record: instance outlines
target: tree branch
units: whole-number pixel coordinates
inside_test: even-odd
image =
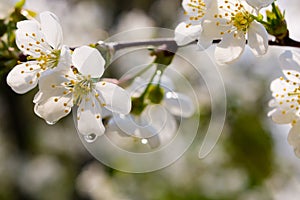
[[[116,51],[123,49],[132,47],[145,46],[157,46],[166,45],[168,50],[172,52],[175,52],[178,48],[182,47],[177,45],[177,44],[173,38],[160,38],[158,39],[153,39],[141,41],[125,42],[118,42],[106,43],[106,45]],[[286,38],[283,40],[279,41],[277,40],[273,41],[271,40],[268,42],[270,46],[284,46],[295,47],[300,48],[300,42],[294,40],[290,38]],[[193,41],[185,45],[183,46],[185,46],[198,43],[196,42],[198,41]],[[222,40],[214,40],[213,43],[216,44],[220,42]]]

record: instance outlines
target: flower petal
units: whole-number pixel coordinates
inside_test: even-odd
[[[289,144],[293,146],[294,150],[295,153],[297,157],[300,157],[300,122],[298,121],[291,129],[288,136],[288,140]]]
[[[96,85],[96,89],[99,95],[100,101],[101,101],[105,104],[104,107],[113,112],[114,112],[122,114],[127,114],[130,112],[131,108],[131,99],[128,93],[123,89],[117,85],[112,83],[101,81],[103,82],[98,82]]]
[[[16,31],[16,43],[18,47],[24,54],[29,55],[35,58],[39,57],[40,56],[40,52],[47,54],[51,52],[51,48],[45,41],[45,37],[41,31],[38,22],[34,20],[26,20],[24,21],[18,22],[17,25],[18,29]]]
[[[218,62],[223,63],[229,63],[239,58],[242,53],[243,53],[245,46],[246,41],[245,38],[244,34],[241,32],[240,31],[238,35],[234,35],[234,33],[226,34],[224,36],[221,42],[216,46],[215,53],[215,57]]]
[[[250,26],[248,32],[248,44],[251,49],[256,56],[258,55],[262,55],[266,53],[268,48],[268,34],[264,26],[261,24],[255,21],[253,21]]]
[[[151,148],[157,148],[170,142],[176,133],[177,128],[177,124],[175,118],[165,109],[161,106],[154,105],[150,106],[149,107],[145,113],[148,113],[149,117],[151,120],[148,127],[147,125],[144,129],[148,129],[148,134],[150,136],[152,137],[146,137],[147,135],[144,133],[147,133],[146,131],[140,130],[142,131],[140,132],[145,134],[141,134],[142,137],[147,139],[148,143],[149,144]]]
[[[300,83],[300,56],[298,53],[290,51],[286,51],[280,55],[279,59],[283,72],[287,79],[293,82]]]
[[[194,114],[195,110],[195,107],[193,103],[189,97],[183,94],[174,92],[166,92],[164,101],[165,100],[164,104],[165,106],[169,111],[171,113],[174,115],[181,117],[190,117]]]
[[[51,45],[54,49],[59,49],[62,47],[63,41],[63,34],[62,29],[60,25],[59,21],[56,15],[48,11],[40,13],[41,28],[43,33],[44,33],[47,43]]]
[[[110,123],[111,128],[108,128],[108,131],[114,130],[120,132],[124,133],[128,136],[135,136],[135,133],[139,126],[137,124],[133,116],[129,114],[130,115],[125,115],[121,114],[119,115],[113,115],[112,119]],[[115,123],[112,123],[113,122]]]
[[[98,136],[104,134],[105,130],[105,128],[102,122],[101,109],[101,105],[94,101],[95,99],[91,96],[87,96],[87,99],[83,99],[80,104],[77,111],[77,119],[78,125],[77,127],[79,132],[84,135],[94,134]]]
[[[34,111],[38,116],[44,119],[47,123],[52,124],[56,123],[58,120],[64,117],[69,114],[73,105],[71,95],[65,96],[59,96],[59,95],[48,97],[50,98],[44,98],[42,97],[43,93],[40,93],[41,97],[39,102],[35,104]],[[41,99],[46,99],[42,102]]]
[[[247,3],[253,7],[259,10],[260,9],[264,7],[266,7],[275,1],[273,0],[246,0]]]
[[[184,22],[181,22],[175,29],[175,38],[174,38],[176,42],[179,46],[182,46],[187,44],[191,42],[196,40],[199,36],[202,29],[201,25],[196,25],[186,26],[188,25]]]
[[[99,52],[99,51],[94,48],[93,48],[86,46],[81,46],[83,47],[76,48],[73,53],[72,57],[72,61],[75,67],[77,68],[79,72],[86,76],[90,75],[93,78],[97,78],[101,77],[104,71],[105,61]]]
[[[69,89],[65,87],[65,84],[69,82],[70,79],[72,79],[72,75],[73,75],[72,71],[70,70],[66,73],[62,71],[46,70],[40,78],[39,82],[39,86],[40,92],[45,93],[43,96],[45,98],[49,98],[52,96],[63,96],[70,93]]]
[[[295,114],[292,112],[285,111],[280,109],[281,108],[276,108],[278,109],[275,109],[268,113],[268,115],[272,117],[272,119],[275,123],[282,124],[288,124],[290,123],[297,118]]]
[[[37,86],[38,80],[38,78],[41,74],[41,70],[39,65],[34,61],[28,61],[30,62],[23,63],[16,66],[10,71],[7,77],[7,84],[17,93],[22,94],[27,92]]]
[[[295,91],[293,90],[299,86],[296,86],[287,82],[286,80],[279,78],[276,79],[271,82],[270,88],[273,93],[273,96],[278,95],[276,94],[283,95],[281,94],[285,95],[286,93],[286,96],[288,92],[290,92]]]
[[[32,32],[36,32],[40,31],[40,26],[38,22],[39,21],[33,20],[25,20],[17,22],[17,29],[19,29],[25,32],[32,33]]]

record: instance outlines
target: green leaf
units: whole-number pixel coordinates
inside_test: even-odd
[[[18,9],[22,9],[24,5],[26,2],[26,0],[21,0],[19,1],[15,4],[15,8]]]

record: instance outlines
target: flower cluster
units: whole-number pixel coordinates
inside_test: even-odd
[[[216,60],[220,63],[229,63],[239,58],[245,49],[246,42],[255,55],[262,55],[266,53],[268,48],[268,35],[266,29],[261,23],[257,22],[259,9],[272,3],[274,0],[259,1],[257,0],[213,0],[209,1],[201,0],[183,0],[182,5],[185,10],[185,13],[189,18],[188,22],[183,22],[178,25],[175,30],[175,39],[178,45],[184,45],[196,39],[198,40],[198,45],[202,48],[208,48],[213,43],[213,39],[222,41],[216,46],[215,55]]]
[[[103,134],[105,130],[102,120],[103,109],[122,114],[128,114],[131,109],[131,102],[130,97],[126,91],[117,85],[112,83],[99,80],[104,72],[105,61],[97,49],[87,46],[81,46],[72,51],[67,46],[63,45],[63,38],[62,29],[57,18],[53,13],[47,12],[40,13],[40,22],[33,20],[28,20],[22,21],[17,24],[16,37],[16,43],[19,48],[27,58],[27,62],[21,63],[14,67],[8,75],[7,80],[8,85],[16,92],[22,94],[27,92],[38,85],[39,89],[33,100],[35,104],[34,111],[40,117],[46,120],[49,124],[53,124],[63,117],[69,114],[73,106],[77,108],[78,131],[85,136],[92,134],[99,136]]]
[[[282,124],[291,124],[292,127],[289,134],[288,140],[290,144],[294,147],[296,155],[300,157],[300,132],[299,134],[300,126],[300,54],[295,52],[287,51],[281,54],[279,58],[283,72],[285,77],[281,77],[274,80],[271,84],[271,88],[272,94],[274,98],[269,102],[270,106],[275,108],[269,112],[269,117],[270,115],[275,123]]]

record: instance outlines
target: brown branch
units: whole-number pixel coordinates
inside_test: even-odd
[[[142,46],[157,46],[166,45],[169,51],[174,52],[179,48],[181,47],[177,45],[177,44],[173,38],[162,38],[158,39],[154,39],[141,41],[125,42],[117,42],[107,43],[108,46],[116,51],[126,48]],[[300,42],[292,39],[288,37],[287,37],[282,40],[277,40],[273,41],[271,40],[268,42],[270,46],[284,46],[295,47],[300,48]],[[191,42],[185,46],[198,43],[196,42],[198,41],[193,41]],[[213,43],[216,44],[220,42],[222,40],[214,40]]]

